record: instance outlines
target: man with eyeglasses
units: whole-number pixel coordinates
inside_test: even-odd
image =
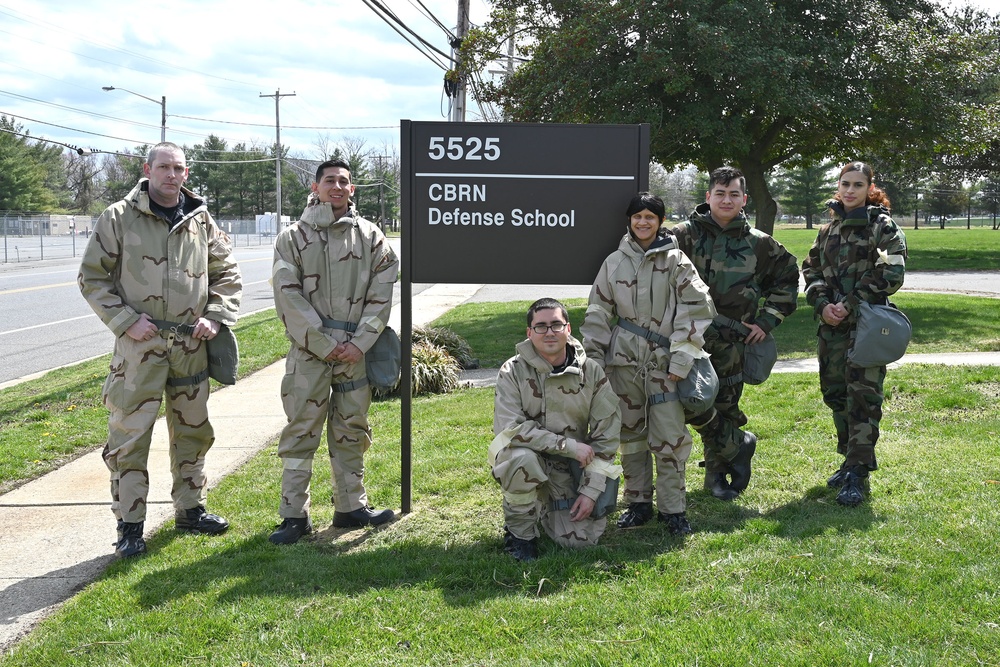
[[[495,437],[488,451],[493,476],[502,487],[505,520],[504,551],[519,561],[532,561],[538,557],[539,524],[553,541],[564,546],[579,547],[595,545],[607,526],[606,512],[614,507],[621,468],[613,463],[618,450],[620,426],[619,401],[600,366],[586,356],[582,344],[572,337],[566,308],[555,299],[543,298],[532,304],[527,313],[527,338],[516,346],[517,354],[502,365],[496,383],[494,422]]]

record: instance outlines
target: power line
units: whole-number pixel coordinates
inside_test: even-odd
[[[435,47],[418,35],[401,21],[377,0],[362,0],[366,5],[390,27],[433,63],[447,72],[449,66],[427,51],[428,49],[444,57],[447,62],[451,63],[451,57]],[[420,43],[419,45],[402,31],[404,30]]]
[[[424,15],[439,27],[449,40],[449,42],[455,38],[454,33],[441,22],[420,0],[409,0],[411,5],[415,7],[419,7]]]
[[[50,102],[4,90],[0,90],[0,94],[31,102],[86,115],[142,127],[159,129],[160,126],[116,117]],[[383,126],[353,126],[337,127],[315,126],[294,126],[288,125],[282,126],[286,129],[322,130],[353,130],[376,129],[391,129],[398,128],[399,124]],[[255,127],[272,127],[273,125],[265,123],[257,123],[230,121],[195,117],[177,114],[170,114],[170,117],[204,122]],[[172,132],[198,137],[205,137],[206,135],[170,128]]]
[[[140,145],[149,143],[144,141],[119,137],[97,133],[47,122],[15,114],[7,112],[0,111],[0,114],[6,115],[11,117],[61,129],[82,133],[95,136],[123,141]]]
[[[68,148],[82,155],[85,151],[90,153],[90,149],[81,149],[80,147],[62,142],[36,137],[32,135],[0,127],[0,132],[14,135],[37,141],[43,143],[58,145]]]
[[[141,122],[128,120],[88,111],[38,99],[4,90],[0,90],[0,94],[56,108],[72,111],[78,113],[143,127],[160,129],[160,125],[153,125]]]
[[[314,126],[301,126],[283,125],[284,129],[328,130],[350,130],[373,129],[389,129],[398,128],[400,125],[378,126],[354,126],[336,127]],[[192,120],[215,123],[257,127],[266,127],[271,128],[274,124],[266,123],[257,123],[230,121],[187,116],[176,114],[169,114],[173,117]]]
[[[81,147],[63,142],[6,129],[0,127],[0,131],[34,140],[40,142],[64,146],[82,155],[91,154],[105,154],[126,157],[133,157],[145,159],[144,155],[103,150],[90,147]],[[218,161],[189,159],[189,164],[244,164],[266,162],[272,162],[275,158],[268,157],[260,159],[238,160],[224,160]],[[140,141],[108,136],[68,127],[53,125],[60,128],[90,134],[97,136],[125,141],[139,145],[145,145],[149,143]],[[230,151],[206,150],[209,152],[236,155],[251,153],[263,154],[258,151]],[[38,122],[44,125],[52,125],[47,123],[0,111],[0,115],[4,115],[34,122]]]

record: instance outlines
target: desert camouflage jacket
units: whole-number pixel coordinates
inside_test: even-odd
[[[232,243],[227,234],[219,228],[208,212],[204,201],[186,189],[182,190],[187,201],[183,218],[173,227],[150,210],[147,179],[142,179],[124,199],[107,208],[97,221],[82,258],[78,279],[81,292],[96,313],[116,336],[121,336],[144,312],[153,319],[192,324],[201,316],[230,325],[236,324],[242,292],[242,282],[239,268],[232,256]]]
[[[716,313],[708,288],[699,276],[692,262],[679,250],[671,237],[660,238],[646,252],[626,232],[618,249],[605,260],[592,287],[585,320],[581,328],[587,355],[603,366],[631,365],[652,356],[658,368],[686,378],[695,360],[704,356],[704,335]],[[639,335],[615,326],[616,318],[624,319],[669,339],[669,348],[653,345]]]
[[[319,359],[325,359],[339,342],[350,341],[364,353],[370,349],[387,323],[391,310],[393,285],[396,281],[399,265],[397,258],[381,230],[375,225],[357,214],[353,207],[341,218],[335,219],[331,205],[319,202],[312,196],[300,220],[283,230],[276,238],[272,274],[272,282],[276,309],[291,342]],[[358,328],[353,332],[323,326],[322,319],[352,323]]]
[[[542,454],[575,459],[578,443],[582,442],[593,448],[596,459],[584,471],[580,492],[595,500],[604,489],[607,476],[615,476],[619,473],[611,467],[619,447],[620,421],[619,400],[600,366],[586,357],[583,347],[575,338],[568,337],[573,356],[571,363],[561,373],[553,373],[553,367],[537,353],[529,338],[516,345],[517,355],[506,361],[498,373],[495,394],[494,425],[495,443],[528,448]],[[610,472],[606,477],[600,471]]]
[[[751,227],[743,211],[726,228],[722,227],[711,218],[709,207],[706,203],[698,206],[686,222],[683,222],[666,231],[674,236],[680,248],[696,266],[700,276],[708,285],[718,313],[738,321],[756,324],[769,333],[797,308],[798,267],[796,258],[770,236]]]
[[[815,318],[819,316],[825,306],[843,297],[851,314],[856,313],[858,303],[884,304],[903,284],[907,252],[904,234],[890,217],[888,209],[874,205],[856,209],[846,215],[840,201],[832,200],[827,205],[833,212],[833,220],[821,228],[807,258],[802,265],[807,303],[813,307]]]

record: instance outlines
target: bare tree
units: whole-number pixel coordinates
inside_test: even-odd
[[[660,196],[664,202],[667,216],[682,219],[686,218],[697,204],[692,192],[695,188],[696,169],[690,166],[668,172],[663,166],[656,162],[651,162],[649,175],[650,191]]]
[[[68,151],[63,154],[68,187],[71,192],[73,200],[73,209],[83,214],[97,213],[101,207],[99,200],[103,185],[102,167],[98,165],[97,157],[93,155],[82,156],[73,151]]]

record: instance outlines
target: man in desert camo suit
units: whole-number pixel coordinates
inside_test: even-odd
[[[516,346],[517,355],[506,361],[499,371],[495,391],[494,438],[488,454],[493,476],[502,488],[505,520],[504,551],[520,561],[532,561],[538,557],[539,523],[551,539],[562,546],[577,547],[595,545],[607,526],[607,518],[592,516],[596,502],[609,483],[616,490],[621,468],[613,463],[618,451],[621,424],[618,398],[598,363],[586,357],[582,344],[572,337],[566,308],[554,299],[539,299],[528,309],[526,339]],[[577,483],[570,468],[573,462],[582,470]]]

